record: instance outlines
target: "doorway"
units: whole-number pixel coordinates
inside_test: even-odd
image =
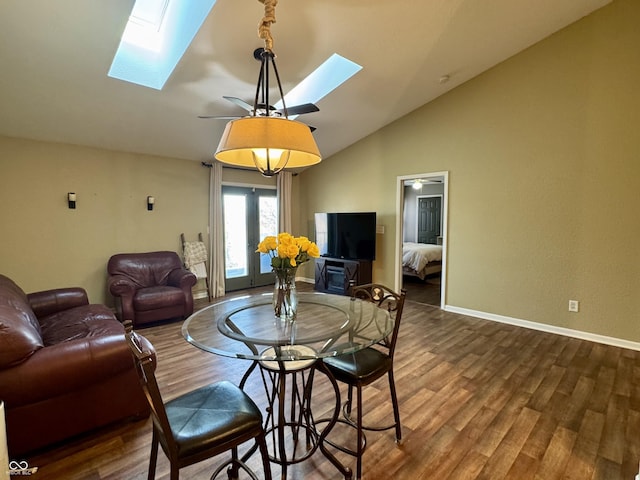
[[[225,263],[225,288],[226,292],[273,284],[274,280],[269,257],[256,252],[258,243],[267,235],[277,235],[278,208],[276,190],[252,187],[222,186],[223,202]]]
[[[397,290],[407,287],[408,298],[413,297],[419,302],[444,308],[446,299],[446,279],[448,187],[448,172],[444,171],[401,176],[397,177],[396,214],[396,241],[395,286]],[[428,244],[440,249],[441,261],[429,263],[426,269],[419,272],[412,271],[408,268],[403,268],[403,253],[411,248],[410,242],[421,246]],[[426,235],[420,232],[426,230]]]

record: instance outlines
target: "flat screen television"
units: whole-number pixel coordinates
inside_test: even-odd
[[[357,260],[375,260],[376,232],[376,212],[354,212],[350,213],[315,213],[315,237],[321,256]]]

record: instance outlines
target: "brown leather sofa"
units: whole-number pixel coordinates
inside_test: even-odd
[[[86,292],[81,288],[64,288],[27,294],[7,276],[0,275],[0,398],[5,402],[7,435],[10,458],[16,458],[75,436],[126,418],[145,418],[149,413],[149,408],[137,376],[132,356],[124,335],[124,327],[105,305],[89,304]]]
[[[158,252],[118,254],[111,257],[108,263],[108,287],[111,293],[115,297],[120,321],[131,320],[135,328],[157,321],[178,318],[185,318],[193,313],[193,297],[192,288],[197,282],[196,276],[184,267],[177,253],[170,251],[156,251]]]

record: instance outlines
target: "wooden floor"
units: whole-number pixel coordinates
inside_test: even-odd
[[[395,367],[402,419],[404,443],[396,447],[392,431],[369,433],[364,460],[365,479],[570,479],[631,480],[637,472],[640,455],[640,352],[633,351],[462,316],[414,302],[406,302]],[[26,459],[30,465],[39,467],[36,480],[145,479],[150,447],[150,424],[148,420],[118,426]],[[202,352],[183,341],[179,322],[139,330],[156,345],[159,363],[157,374],[165,399],[223,377],[238,382],[247,363]],[[289,479],[341,479],[332,465],[318,452],[311,459],[289,468]],[[382,380],[365,391],[365,406],[370,422],[390,417],[386,382]],[[331,397],[327,380],[318,375],[314,384],[314,408],[317,416],[329,410]],[[206,479],[220,458],[181,470],[182,479]],[[160,452],[157,479],[168,479],[168,461]],[[354,460],[340,453],[340,459],[353,468]],[[280,478],[280,467],[272,465],[273,478]],[[249,463],[261,471],[256,458]],[[259,397],[258,385],[252,395]]]
[[[441,305],[441,293],[440,276],[428,277],[422,281],[419,277],[408,276],[404,275],[403,278],[402,288],[406,290],[407,294],[412,301],[428,305],[439,306]]]

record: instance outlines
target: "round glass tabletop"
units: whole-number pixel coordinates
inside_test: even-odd
[[[298,312],[295,321],[286,321],[275,317],[271,294],[241,296],[210,305],[190,316],[183,324],[182,332],[186,340],[203,350],[229,357],[268,361],[295,361],[312,359],[352,352],[373,344],[390,334],[393,328],[393,321],[386,310],[379,308],[375,304],[350,297],[320,293],[299,293],[298,298]]]

